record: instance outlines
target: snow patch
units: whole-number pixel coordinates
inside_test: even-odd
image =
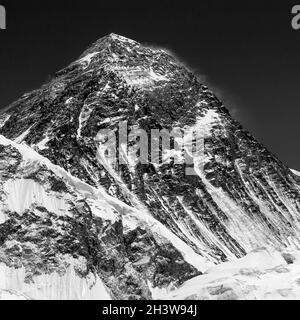
[[[114,72],[115,71],[126,81],[129,86],[141,88],[146,88],[144,89],[150,88],[154,86],[158,83],[168,82],[171,80],[165,76],[162,75],[155,72],[152,68],[148,69],[144,69],[139,67],[133,68],[129,68],[123,67],[125,68],[114,68]]]
[[[15,143],[22,143],[26,138],[28,134],[29,134],[32,127],[32,126],[29,128],[19,136],[15,139],[14,140]]]
[[[42,186],[42,185],[30,179],[18,179],[14,180],[9,180],[4,183],[3,187],[6,197],[4,201],[9,211],[14,212],[21,214],[26,210],[30,209],[34,205],[45,207],[49,211],[60,215],[64,215],[68,213],[69,207],[67,203],[66,194],[63,199],[62,197],[46,191]]]
[[[105,286],[99,277],[93,274],[89,274],[86,278],[82,278],[75,272],[74,268],[70,266],[66,271],[64,275],[60,275],[56,273],[42,275],[33,277],[33,282],[29,283],[25,281],[26,273],[25,269],[23,267],[18,269],[10,268],[3,264],[0,264],[0,299],[5,300],[18,298],[24,300],[24,299],[43,300],[112,300]]]
[[[286,253],[273,250],[269,250],[261,248],[236,261],[223,263],[210,269],[203,275],[193,278],[186,282],[180,288],[170,291],[164,295],[164,299],[171,300],[197,300],[201,299],[218,300],[286,300],[294,299],[298,300],[300,296],[300,267],[299,260],[300,252],[290,251],[289,255],[295,262],[288,264],[283,257]],[[161,292],[155,292],[157,297],[161,296]]]
[[[77,63],[79,63],[83,65],[84,65],[84,69],[86,69],[90,64],[93,58],[101,52],[94,52],[89,54],[88,54],[84,57],[78,60],[77,59]]]
[[[48,149],[47,144],[51,139],[50,139],[47,135],[44,139],[34,146],[36,147],[40,150],[44,150]]]
[[[300,172],[292,169],[290,169],[295,175],[300,176]]]
[[[11,115],[6,115],[8,116],[1,116],[0,119],[0,129],[4,126],[6,122],[10,119]]]
[[[82,129],[90,117],[92,113],[93,109],[92,105],[85,105],[82,109],[81,113],[79,117],[79,124],[77,132],[77,139],[81,138],[81,133]]]

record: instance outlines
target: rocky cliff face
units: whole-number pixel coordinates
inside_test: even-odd
[[[92,276],[97,293],[104,292],[113,298],[151,298],[154,289],[175,286],[204,272],[211,265],[241,257],[261,246],[282,249],[288,246],[297,249],[300,244],[299,199],[299,178],[258,142],[233,119],[218,98],[191,73],[164,50],[145,47],[134,41],[112,34],[97,41],[76,61],[56,74],[52,81],[35,91],[23,96],[0,115],[0,134],[5,137],[0,148],[1,190],[2,203],[1,212],[1,260],[4,267],[24,274],[24,283],[31,282],[37,287],[39,277],[45,277],[49,283],[60,277],[73,278],[78,287],[72,288],[65,284],[64,294],[70,299],[80,291],[79,298],[92,294],[84,283]],[[141,128],[148,132],[152,129],[172,129],[176,127],[201,130],[204,141],[204,154],[195,155],[193,168],[196,175],[185,175],[185,165],[167,161],[142,165],[134,163],[128,153],[119,151],[126,164],[113,164],[106,160],[95,138],[100,129],[117,130],[121,121],[128,121],[129,130]],[[24,153],[34,154],[34,159],[24,160]]]
[[[128,299],[151,299],[151,288],[182,284],[186,280],[201,273],[184,259],[177,246],[186,254],[185,244],[168,237],[162,226],[149,217],[138,218],[141,213],[109,196],[101,189],[97,189],[75,178],[61,168],[54,165],[25,145],[18,145],[0,136],[0,152],[1,156],[0,169],[0,195],[1,199],[0,212],[0,263],[0,293],[39,299],[105,299],[109,298]]]

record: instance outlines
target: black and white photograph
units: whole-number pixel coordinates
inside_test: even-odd
[[[300,1],[183,1],[141,1],[0,0],[0,300],[79,301],[104,301],[106,306],[97,309],[98,319],[122,315],[124,319],[146,315],[180,315],[198,319],[202,300],[300,300],[300,110],[299,106],[300,34]],[[142,310],[134,305],[140,301],[149,301],[148,307]]]

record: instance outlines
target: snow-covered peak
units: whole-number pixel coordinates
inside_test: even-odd
[[[131,39],[124,37],[124,36],[113,33],[110,33],[109,35],[104,38],[107,38],[112,40],[116,40],[126,43],[134,43],[136,44],[137,42]]]
[[[180,76],[183,71],[180,66],[170,54],[162,50],[142,45],[135,41],[113,33],[98,40],[83,53],[72,65],[78,66],[83,73],[92,72],[96,72],[100,73],[104,69],[108,72],[112,72],[121,78],[130,86],[147,90],[155,88],[157,85],[165,83]]]
[[[299,179],[236,121],[230,115],[221,101],[188,70],[166,52],[148,47],[117,35],[112,34],[97,41],[76,61],[60,72],[47,84],[16,101],[0,118],[0,133],[10,140],[0,137],[0,168],[1,172],[0,191],[2,209],[0,228],[7,228],[6,222],[17,224],[36,241],[42,239],[38,231],[51,234],[47,239],[59,239],[59,243],[54,242],[54,257],[65,257],[66,251],[77,261],[88,261],[82,265],[94,271],[116,298],[150,298],[154,290],[178,285],[206,270],[210,265],[235,260],[260,247],[281,249],[288,247],[300,249],[300,225],[299,220],[300,204]],[[188,135],[184,145],[185,152],[194,149],[191,166],[193,176],[186,176],[186,166],[168,161],[165,156],[176,155],[176,143],[181,143],[175,139],[171,150],[164,150],[161,163],[150,160],[148,164],[139,165],[123,145],[117,151],[118,160],[125,160],[123,165],[108,162],[104,148],[94,140],[101,129],[118,133],[119,123],[127,120],[128,132],[139,129],[150,134],[152,129],[183,129]],[[9,251],[15,247],[11,239],[23,243],[12,233],[0,250]],[[126,282],[130,278],[134,283],[134,292],[127,291]],[[201,140],[201,149],[194,148],[195,143]],[[201,133],[200,139],[194,136],[195,130]],[[37,250],[37,259],[45,256]],[[18,194],[25,195],[18,203]],[[18,263],[27,266],[27,259]]]

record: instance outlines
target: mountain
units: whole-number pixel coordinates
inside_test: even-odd
[[[198,266],[204,263],[188,246],[145,212],[141,218],[141,212],[108,195],[101,187],[97,189],[74,177],[60,167],[56,166],[24,144],[17,144],[0,136],[0,152],[1,156],[0,169],[1,178],[0,191],[1,200],[0,231],[0,257],[1,261],[0,274],[2,294],[11,294],[37,299],[106,299],[110,298],[125,299],[151,298],[150,288],[172,283],[177,285],[194,276],[201,274],[192,264]]]
[[[3,293],[16,294],[31,298],[76,298],[149,299],[158,297],[157,292],[169,291],[200,277],[215,265],[231,262],[263,247],[267,250],[298,250],[300,245],[299,197],[300,177],[284,165],[237,122],[231,116],[220,100],[192,73],[165,50],[145,46],[118,35],[111,34],[95,42],[79,59],[57,73],[52,80],[33,92],[24,95],[0,114],[0,194],[2,198],[0,243],[1,279],[6,279]],[[193,175],[186,175],[187,164],[165,161],[163,154],[160,162],[138,163],[132,159],[132,152],[126,152],[126,145],[119,145],[116,163],[106,157],[104,142],[96,138],[100,130],[119,133],[119,124],[126,120],[128,124],[128,132],[142,129],[150,135],[152,129],[171,130],[178,127],[189,132],[200,129],[204,149],[193,157]],[[169,151],[174,154],[177,145],[174,140]],[[138,143],[131,142],[130,148]]]

